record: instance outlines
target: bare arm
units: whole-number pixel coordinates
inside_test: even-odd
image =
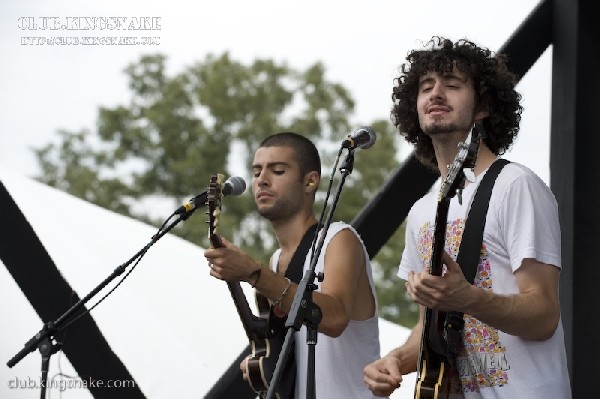
[[[520,292],[512,295],[502,295],[473,286],[466,281],[459,266],[449,255],[445,253],[443,260],[447,267],[447,273],[442,277],[432,276],[426,272],[410,274],[406,286],[411,297],[419,304],[442,311],[457,310],[471,315],[485,323],[506,333],[528,339],[548,339],[555,333],[560,316],[560,305],[558,296],[559,268],[531,259],[524,259],[521,266],[514,274]]]
[[[325,278],[321,285],[321,291],[313,293],[313,300],[321,309],[323,317],[319,325],[319,331],[333,337],[339,336],[344,330],[351,319],[356,303],[355,298],[361,274],[365,267],[365,258],[361,245],[353,232],[347,229],[343,229],[332,238],[327,248],[324,260],[324,272]],[[249,256],[224,239],[225,247],[205,251],[205,256],[214,266],[210,273],[214,277],[228,281],[247,281],[253,283],[251,275],[260,265]],[[273,301],[279,300],[286,287],[287,281],[283,276],[272,271],[264,266],[255,286],[264,296]],[[292,283],[283,298],[280,307],[285,312],[289,312],[298,286]],[[374,302],[372,308],[374,313]]]
[[[531,339],[548,339],[553,335],[558,325],[560,314],[560,306],[558,294],[559,269],[551,265],[544,264],[532,259],[526,259],[515,274],[520,293],[515,295],[498,295],[489,291],[479,290],[477,298],[475,297],[466,311],[483,322],[493,326],[509,334]]]

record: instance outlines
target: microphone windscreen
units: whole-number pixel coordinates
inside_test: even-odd
[[[242,177],[236,176],[232,176],[227,179],[224,185],[223,190],[222,189],[224,195],[241,195],[246,189],[246,183]]]

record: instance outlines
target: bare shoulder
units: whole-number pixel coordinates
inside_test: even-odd
[[[327,266],[335,265],[347,269],[359,269],[364,268],[366,256],[362,242],[352,228],[343,228],[334,235],[329,243],[325,256],[325,262]],[[349,266],[355,266],[350,268]]]
[[[341,229],[337,232],[335,234],[331,239],[329,246],[332,249],[343,249],[348,252],[352,251],[356,254],[359,253],[363,253],[363,247],[362,243],[357,234],[350,226]]]

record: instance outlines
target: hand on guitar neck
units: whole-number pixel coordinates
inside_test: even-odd
[[[473,287],[466,279],[460,266],[445,250],[442,255],[442,263],[445,267],[443,273],[443,278],[439,278],[427,272],[418,273],[410,272],[408,280],[406,284],[407,292],[412,300],[425,307],[445,312],[452,311],[464,311],[475,296]],[[438,293],[444,293],[443,297]]]

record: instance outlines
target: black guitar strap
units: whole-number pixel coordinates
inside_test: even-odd
[[[309,227],[297,248],[294,254],[291,259],[285,274],[292,282],[299,283],[303,276],[303,266],[305,262],[306,256],[313,240],[317,227],[318,223],[316,223],[310,227]]]
[[[313,240],[318,224],[316,223],[307,229],[300,243],[296,249],[291,259],[285,274],[292,282],[299,283],[303,276],[303,266],[305,262],[306,256]],[[286,318],[276,316],[272,307],[271,309],[269,318],[270,334],[273,335],[281,334],[283,331]]]
[[[476,191],[467,219],[460,244],[457,262],[460,266],[466,279],[469,283],[473,284],[479,262],[483,237],[483,233],[492,190],[498,175],[504,166],[511,161],[504,159],[497,159],[489,168]],[[462,330],[464,326],[463,312],[448,312],[446,316],[445,325],[446,340],[448,344],[448,350],[453,359],[458,352],[459,345],[462,339]]]
[[[285,276],[295,283],[299,283],[303,276],[303,266],[318,225],[316,222],[314,225],[308,228],[293,255],[286,271]],[[271,346],[280,348],[283,344],[286,318],[276,316],[272,306],[269,316],[269,329]],[[293,349],[289,354],[283,370],[282,377],[279,387],[284,386],[291,389],[291,394],[293,395],[296,373],[296,363]],[[290,399],[284,395],[280,395],[281,399]]]
[[[481,247],[483,240],[483,233],[492,190],[498,175],[504,166],[511,161],[504,159],[498,159],[492,164],[483,178],[478,188],[469,212],[462,237],[457,262],[460,265],[467,280],[472,284],[474,281],[480,256]]]

